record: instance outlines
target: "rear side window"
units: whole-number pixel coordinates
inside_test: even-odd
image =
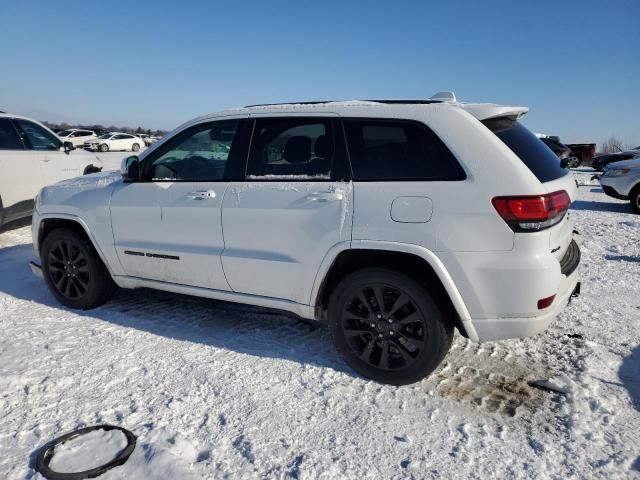
[[[367,119],[346,119],[344,123],[348,147],[355,180],[461,180],[467,177],[453,155],[436,135],[425,126],[415,122]]]
[[[482,123],[486,126],[513,151],[541,182],[547,182],[555,180],[562,177],[568,173],[568,169],[561,166],[561,160],[539,139],[523,125],[513,119],[504,118],[486,120]]]
[[[25,149],[11,121],[7,118],[0,118],[0,150],[20,150]]]
[[[319,180],[337,178],[344,173],[340,167],[340,150],[336,144],[334,130],[334,120],[326,118],[266,118],[256,120],[247,171],[247,178],[265,180],[273,179],[302,180],[314,179]]]

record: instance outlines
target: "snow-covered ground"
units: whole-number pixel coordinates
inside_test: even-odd
[[[576,172],[581,188],[571,214],[581,235],[583,295],[572,303],[546,333],[530,339],[474,344],[458,336],[442,367],[430,379],[405,387],[383,386],[358,377],[337,357],[325,329],[271,312],[219,302],[148,291],[122,291],[109,304],[89,312],[70,311],[55,302],[42,281],[32,276],[27,263],[32,254],[28,227],[0,232],[0,478],[40,478],[33,470],[37,450],[56,436],[84,426],[105,423],[124,426],[138,435],[137,447],[127,463],[100,477],[105,479],[198,478],[624,478],[640,477],[640,219],[627,204],[605,196],[596,184],[590,184],[591,169]]]

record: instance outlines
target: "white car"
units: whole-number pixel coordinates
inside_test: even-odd
[[[43,276],[52,294],[67,307],[86,309],[105,303],[115,288],[150,288],[283,310],[328,324],[338,350],[350,367],[366,377],[392,384],[414,383],[432,372],[447,354],[455,329],[475,342],[533,335],[545,329],[579,290],[577,267],[581,258],[567,210],[578,193],[573,176],[544,144],[517,120],[529,110],[523,107],[458,103],[452,94],[441,93],[427,101],[362,101],[253,106],[201,117],[179,127],[140,155],[124,159],[120,172],[105,173],[45,188],[39,193],[32,225],[33,245],[42,265],[32,263],[33,272]]]
[[[640,213],[640,152],[634,159],[611,163],[604,167],[604,173],[598,177],[598,179],[605,193],[614,198],[629,201],[633,210],[637,213]]]
[[[36,121],[22,116],[0,113],[0,225],[30,215],[32,210],[34,197],[43,186],[88,173],[100,171],[102,167],[100,160],[87,152],[74,150],[70,144],[65,145],[50,129]]]
[[[69,130],[64,130],[57,133],[58,137],[64,142],[67,141],[71,143],[76,147],[82,147],[86,142],[98,138],[94,131],[89,130],[75,129],[67,129]]]
[[[114,151],[129,151],[136,152],[140,150],[140,148],[145,146],[144,140],[136,136],[130,134],[118,132],[110,132],[97,137],[84,143],[84,149],[95,150],[103,152]]]

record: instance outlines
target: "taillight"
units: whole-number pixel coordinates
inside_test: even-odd
[[[596,149],[595,145],[592,145],[591,148],[591,155],[593,158],[596,154]]]
[[[492,198],[492,204],[499,214],[512,229],[517,232],[522,232],[539,231],[550,227],[560,222],[564,216],[570,205],[571,199],[565,190],[543,195],[535,196],[518,196],[498,197]]]

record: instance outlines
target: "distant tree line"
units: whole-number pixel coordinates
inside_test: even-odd
[[[90,130],[98,132],[112,132],[114,131],[132,134],[139,134],[141,133],[154,136],[162,136],[168,132],[164,130],[157,130],[145,129],[140,126],[136,128],[126,127],[120,127],[112,125],[108,126],[104,126],[100,124],[69,124],[65,122],[59,123],[44,121],[43,123],[49,128],[56,132],[62,130],[73,129],[73,128]]]

